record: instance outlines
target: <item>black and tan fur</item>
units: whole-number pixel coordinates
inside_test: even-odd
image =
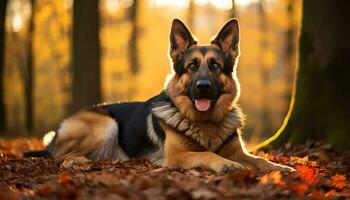
[[[81,111],[63,121],[54,139],[46,150],[54,159],[73,159],[81,156],[91,159],[110,159],[149,158],[153,163],[173,168],[188,169],[198,167],[208,168],[217,171],[233,170],[246,168],[256,170],[269,171],[274,170],[293,171],[290,167],[275,164],[264,159],[250,154],[246,151],[240,135],[244,119],[241,111],[237,104],[240,88],[236,74],[236,70],[239,54],[239,25],[236,19],[229,20],[208,46],[199,46],[189,31],[180,20],[174,19],[171,27],[169,55],[174,73],[169,76],[164,89],[161,93],[145,102],[134,102],[95,106]],[[198,102],[203,102],[201,108]]]

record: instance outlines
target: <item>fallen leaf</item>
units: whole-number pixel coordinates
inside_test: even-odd
[[[297,164],[306,165],[308,161],[308,156],[303,157],[303,158],[292,156],[290,157],[290,161],[295,163]]]
[[[262,151],[258,151],[257,155],[261,157],[265,158],[271,161],[274,161],[275,160],[275,156],[271,154],[266,153]]]
[[[46,196],[52,192],[52,189],[47,185],[45,185],[43,186],[38,189],[37,189],[35,193],[40,196]]]
[[[315,161],[310,161],[309,164],[311,167],[317,167],[318,165],[319,164]]]
[[[118,184],[118,179],[116,177],[109,173],[104,173],[106,172],[99,174],[91,174],[91,181],[96,182],[94,183],[102,184],[102,185],[110,187]]]
[[[317,179],[315,177],[315,171],[312,169],[306,166],[297,166],[295,167],[298,172],[299,172],[298,177],[303,180],[310,184],[314,184],[317,183]]]
[[[311,195],[312,199],[319,200],[323,200],[324,198],[324,194],[325,196],[324,192],[319,190],[314,189],[310,192],[310,197]]]
[[[292,191],[297,193],[299,196],[303,196],[308,192],[309,188],[309,186],[307,184],[303,183],[299,184],[292,184],[290,187]]]
[[[261,178],[259,182],[262,184],[274,184],[284,186],[287,184],[282,180],[282,175],[280,171],[274,171],[272,172],[271,172],[267,174],[266,174],[262,177]]]
[[[62,175],[58,177],[58,183],[62,185],[65,185],[73,182],[72,177],[68,175]]]
[[[336,190],[333,189],[329,191],[325,194],[325,197],[328,197],[333,196],[337,194]]]
[[[199,188],[201,189],[196,190],[191,193],[193,199],[211,199],[218,198],[218,195],[214,192],[210,190],[203,188]]]
[[[337,174],[331,177],[332,181],[331,179],[331,185],[335,188],[340,190],[344,189],[344,188],[346,185],[346,177],[345,175]]]

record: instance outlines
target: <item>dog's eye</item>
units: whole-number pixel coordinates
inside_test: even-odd
[[[213,62],[209,65],[209,69],[212,71],[216,71],[220,69],[220,65],[218,63],[214,62]]]
[[[195,63],[191,63],[188,65],[188,69],[192,70],[190,71],[194,71],[198,70],[198,65]]]

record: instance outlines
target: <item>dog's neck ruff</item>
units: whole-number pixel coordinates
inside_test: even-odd
[[[231,138],[232,134],[237,135],[237,129],[241,128],[243,123],[243,118],[240,109],[237,107],[235,107],[230,111],[227,114],[220,122],[193,122],[186,118],[182,117],[178,108],[174,106],[171,102],[159,102],[154,105],[151,111],[154,116],[163,123],[177,132],[184,135],[193,140],[201,146],[205,150],[214,152],[218,151],[221,147],[223,143],[225,143],[227,139]]]

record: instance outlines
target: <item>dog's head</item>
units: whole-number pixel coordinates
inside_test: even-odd
[[[192,121],[220,121],[231,108],[233,104],[239,96],[239,87],[236,75],[236,65],[239,55],[239,27],[237,19],[232,19],[226,23],[211,42],[211,44],[203,46],[198,45],[191,33],[180,20],[174,19],[171,27],[170,36],[170,45],[169,54],[174,72],[175,72],[167,84],[167,88],[170,98],[179,109],[182,115],[188,118]]]

